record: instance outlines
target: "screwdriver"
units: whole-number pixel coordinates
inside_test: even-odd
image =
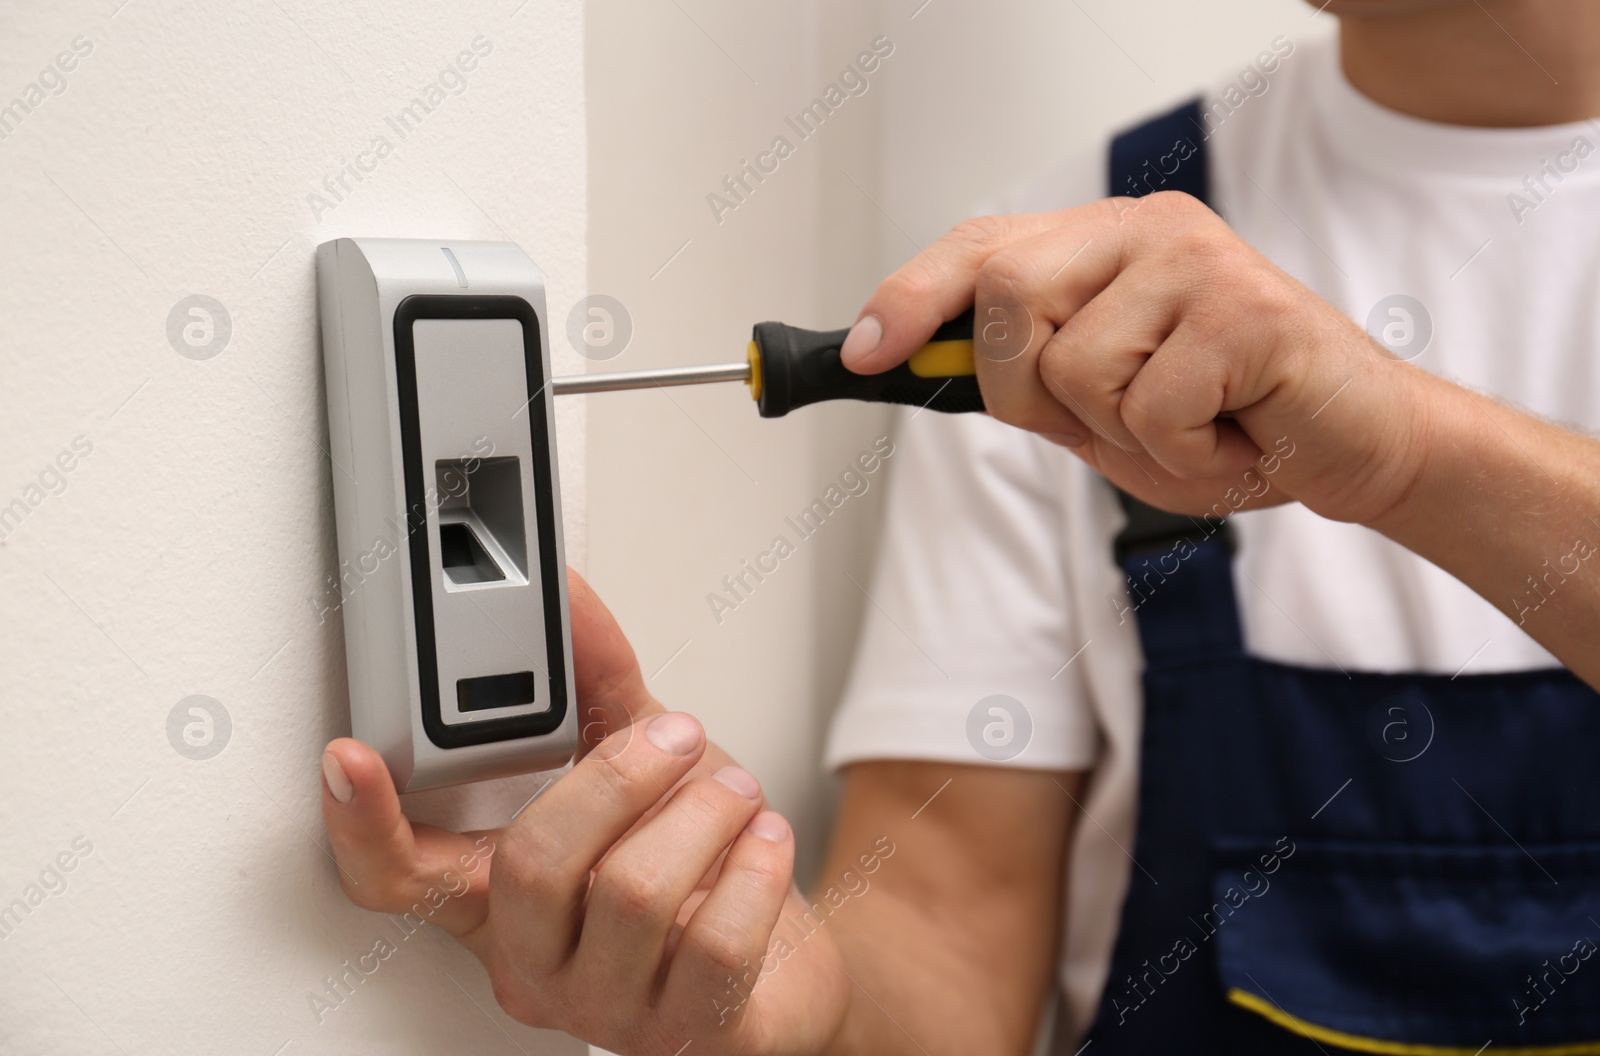
[[[813,331],[776,322],[756,323],[744,362],[690,367],[579,375],[552,379],[552,391],[557,395],[593,393],[646,388],[740,381],[746,382],[763,418],[781,418],[796,408],[820,402],[841,399],[916,406],[948,413],[978,412],[986,409],[976,381],[973,346],[973,314],[971,310],[945,324],[905,363],[882,373],[862,376],[843,366],[839,352],[849,330]]]

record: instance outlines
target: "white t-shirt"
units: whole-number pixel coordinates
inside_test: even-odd
[[[1100,998],[1131,865],[1137,788],[1141,657],[1134,621],[1117,622],[1126,592],[1109,554],[1123,518],[1108,487],[1070,452],[982,416],[944,416],[930,411],[901,419],[885,530],[853,676],[832,730],[826,758],[832,767],[875,758],[990,763],[968,740],[968,715],[981,699],[1000,693],[1021,701],[1033,723],[1027,747],[1003,766],[1092,772],[1069,856],[1063,981],[1072,1028],[1086,1030]],[[1593,430],[1600,415],[1600,121],[1531,129],[1474,129],[1419,121],[1379,107],[1344,80],[1332,40],[1300,45],[1271,75],[1266,89],[1229,112],[1208,138],[1214,206],[1243,238],[1363,326],[1377,303],[1397,293],[1414,297],[1431,317],[1432,339],[1415,363],[1558,421]],[[1448,574],[1375,533],[1290,505],[1234,517],[1239,545],[1235,576],[1248,648],[1257,656],[1299,664],[1369,671],[1488,672],[1555,666],[1554,660],[1504,615]],[[998,211],[1036,213],[1105,196],[1104,148],[1011,192]]]

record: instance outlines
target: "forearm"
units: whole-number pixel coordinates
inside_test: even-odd
[[[1053,977],[1047,964],[1041,964],[1034,976],[1042,982],[1035,993],[998,992],[996,975],[978,971],[979,961],[969,958],[944,929],[912,906],[888,896],[844,923],[836,935],[852,979],[851,1002],[843,1026],[826,1056],[938,1056],[961,1053],[1023,1054],[1030,1050],[1047,981]]]
[[[1458,577],[1496,606],[1585,681],[1600,688],[1600,536],[1600,442],[1540,420],[1438,378],[1420,378],[1418,388],[1427,403],[1427,455],[1409,491],[1391,510],[1369,525]]]
[[[876,763],[851,773],[830,853],[810,902],[824,907],[852,886],[861,893],[846,900],[828,924],[851,979],[849,1010],[828,1056],[941,1056],[946,1053],[1029,1053],[1043,1005],[1053,991],[1063,899],[1061,886],[1072,802],[1082,776],[930,763]]]

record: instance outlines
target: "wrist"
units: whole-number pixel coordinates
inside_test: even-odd
[[[1399,439],[1404,448],[1393,453],[1395,465],[1402,466],[1393,495],[1372,515],[1361,520],[1363,525],[1403,543],[1447,514],[1451,505],[1469,499],[1473,482],[1486,462],[1500,458],[1509,436],[1486,417],[1485,408],[1473,394],[1457,384],[1406,364],[1395,364],[1404,378],[1405,405],[1409,408],[1409,423]]]

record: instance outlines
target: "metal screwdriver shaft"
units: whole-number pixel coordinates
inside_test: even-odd
[[[595,393],[645,388],[731,382],[749,382],[752,370],[750,362],[740,362],[702,366],[567,376],[554,378],[551,383],[552,392],[557,395]]]

